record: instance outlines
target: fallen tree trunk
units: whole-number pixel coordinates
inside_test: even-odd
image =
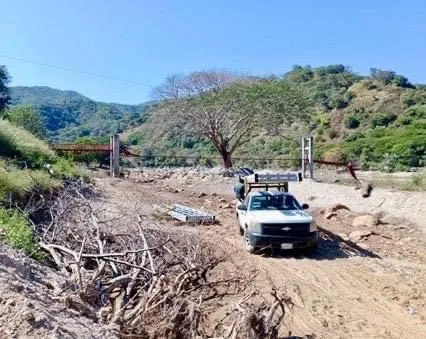
[[[368,182],[362,182],[361,185],[360,189],[362,197],[365,198],[371,197],[370,196],[373,188],[372,183]]]

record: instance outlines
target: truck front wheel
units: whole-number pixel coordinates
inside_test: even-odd
[[[253,253],[255,252],[255,246],[252,244],[249,233],[247,229],[247,227],[244,231],[244,238],[243,236],[244,242],[244,247],[247,252],[252,254]]]
[[[241,225],[239,218],[239,216],[237,213],[237,222],[239,231],[239,235],[242,235],[240,236],[244,235],[244,230]]]

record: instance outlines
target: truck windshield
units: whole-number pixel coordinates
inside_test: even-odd
[[[297,209],[301,210],[301,207],[295,198],[289,195],[271,195],[267,194],[269,195],[254,196],[251,198],[250,205],[250,210],[293,210]]]

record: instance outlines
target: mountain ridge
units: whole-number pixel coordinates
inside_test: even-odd
[[[39,110],[48,131],[48,139],[55,142],[72,141],[80,137],[95,136],[99,137],[116,133],[120,133],[133,125],[143,124],[145,111],[155,102],[151,101],[134,105],[95,101],[76,91],[56,89],[48,86],[10,86],[11,106],[22,105],[30,105]]]

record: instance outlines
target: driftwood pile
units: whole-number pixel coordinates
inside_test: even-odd
[[[195,234],[175,231],[150,222],[142,216],[135,214],[133,225],[123,225],[121,217],[105,219],[105,211],[94,209],[91,199],[85,198],[89,195],[96,197],[84,183],[73,183],[47,200],[49,209],[32,209],[33,214],[43,215],[45,221],[33,225],[43,247],[49,254],[53,265],[70,277],[57,294],[57,299],[83,315],[92,318],[97,322],[110,325],[116,328],[119,335],[137,335],[142,338],[189,338],[213,336],[227,338],[276,338],[284,315],[284,305],[292,303],[289,299],[273,291],[273,305],[263,303],[257,306],[251,303],[252,293],[232,307],[211,333],[207,333],[204,325],[206,308],[213,309],[221,297],[242,294],[252,278],[240,272],[224,272],[227,258]]]

